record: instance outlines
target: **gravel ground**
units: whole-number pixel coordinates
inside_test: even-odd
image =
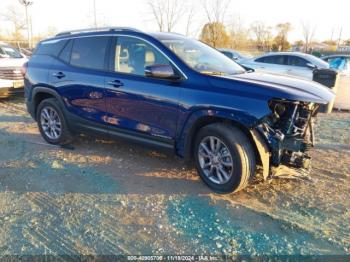
[[[335,108],[345,110],[350,111],[350,76],[340,76],[339,81],[339,87],[337,91],[337,94],[335,102]]]
[[[236,194],[226,195],[214,195],[198,178],[194,170],[187,167],[177,158],[120,141],[108,141],[82,136],[68,149],[47,145],[39,135],[36,125],[26,113],[22,98],[0,102],[0,255],[40,255],[45,254],[64,255],[87,254],[91,255],[130,254],[216,254],[239,255],[251,254],[280,255],[350,254],[350,113],[338,113],[318,116],[317,145],[313,152],[313,169],[310,178],[274,179],[264,183],[258,178],[246,189]]]

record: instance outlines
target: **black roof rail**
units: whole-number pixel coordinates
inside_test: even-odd
[[[128,27],[101,27],[99,28],[90,28],[73,30],[60,32],[61,33],[56,34],[56,37],[61,36],[76,34],[83,33],[93,32],[108,31],[127,31],[142,32],[139,30],[134,28]]]

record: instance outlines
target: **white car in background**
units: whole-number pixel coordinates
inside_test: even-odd
[[[23,92],[24,84],[24,79],[22,73],[22,67],[28,60],[25,55],[24,55],[14,48],[4,43],[0,43],[0,98],[8,97],[14,94]]]
[[[313,71],[316,69],[329,69],[329,64],[326,62],[314,56],[307,54],[296,52],[277,52],[275,53],[269,53],[256,57],[248,59],[242,60],[241,59],[239,63],[248,68],[255,69],[253,70],[294,76],[310,80],[313,80]]]

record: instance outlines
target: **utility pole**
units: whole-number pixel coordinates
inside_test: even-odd
[[[340,29],[338,41],[337,45],[337,49],[339,49],[341,41],[342,36],[342,32],[343,28],[342,26]]]
[[[96,29],[97,27],[97,19],[96,4],[96,0],[93,0],[93,5],[94,19],[94,25]]]
[[[28,46],[29,48],[33,47],[31,45],[31,34],[30,29],[31,27],[29,22],[28,11],[28,7],[32,5],[33,3],[33,1],[31,0],[19,0],[19,3],[25,7],[26,24],[27,26],[27,38]]]

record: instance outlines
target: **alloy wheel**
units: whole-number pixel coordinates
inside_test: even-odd
[[[228,148],[223,141],[218,138],[214,136],[205,137],[200,143],[198,150],[198,157],[200,166],[205,175],[214,183],[219,185],[227,183],[230,179],[232,175],[233,171],[233,159],[231,154]]]

